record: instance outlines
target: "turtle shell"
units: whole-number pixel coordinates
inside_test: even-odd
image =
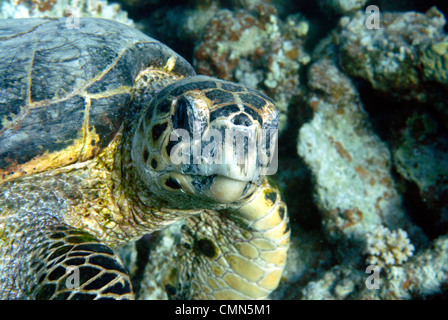
[[[132,101],[132,89],[136,78],[141,71],[149,67],[162,68],[170,61],[176,61],[170,72],[181,77],[195,75],[191,65],[165,45],[128,26],[113,21],[91,18],[81,18],[78,25],[71,24],[65,19],[22,19],[0,20],[0,183],[31,174],[90,159],[110,143],[126,117]]]

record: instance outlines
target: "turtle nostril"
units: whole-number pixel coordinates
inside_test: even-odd
[[[174,130],[175,129],[183,129],[187,130],[192,135],[193,127],[192,119],[190,119],[188,109],[192,107],[191,106],[190,102],[185,98],[180,98],[177,102],[176,106],[176,110],[172,117],[172,122]]]
[[[252,125],[252,121],[250,119],[246,114],[242,113],[240,113],[232,118],[231,121],[233,123],[236,125],[240,125],[245,126],[247,127]]]

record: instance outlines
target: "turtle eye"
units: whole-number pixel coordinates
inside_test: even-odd
[[[176,106],[176,110],[172,117],[172,124],[174,129],[185,129],[191,134],[189,135],[193,134],[194,123],[194,117],[189,116],[194,114],[192,109],[193,107],[187,99],[183,97],[178,100]]]

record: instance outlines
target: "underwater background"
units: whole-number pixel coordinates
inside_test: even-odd
[[[113,2],[98,0],[0,0],[0,18],[90,16],[111,19],[133,26],[168,45],[189,61],[198,73],[242,83],[265,93],[275,101],[280,111],[279,169],[273,179],[285,195],[291,220],[292,236],[287,265],[279,288],[271,294],[270,299],[448,299],[448,41],[446,18],[448,3],[432,0],[367,1],[363,0],[272,1],[250,0],[196,0],[186,1],[128,0]],[[121,256],[130,271],[137,299],[166,298],[166,293],[158,287],[157,268],[161,254],[159,238],[163,235],[155,233],[121,249]]]

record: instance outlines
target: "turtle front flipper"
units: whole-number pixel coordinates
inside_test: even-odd
[[[25,266],[11,266],[15,262],[10,260],[11,268],[3,266],[3,272],[16,268],[12,275],[17,283],[23,283],[25,288],[24,297],[11,295],[10,298],[70,300],[111,299],[133,299],[134,297],[129,276],[118,257],[111,248],[99,242],[88,233],[63,225],[58,225],[39,230],[40,235],[35,237],[37,245],[28,254],[28,260]],[[16,256],[12,252],[11,257]]]
[[[166,289],[173,299],[264,299],[278,286],[286,260],[290,237],[289,219],[287,213],[287,209],[278,190],[265,181],[255,193],[238,209],[234,211],[207,211],[197,216],[190,218],[183,227],[182,238],[177,249],[177,264],[171,275],[167,277]]]
[[[45,248],[41,248],[41,253],[43,264],[37,271],[39,275],[38,284],[31,295],[36,299],[68,299],[72,300],[97,299],[134,299],[129,275],[118,257],[111,248],[99,242],[86,232],[63,226],[58,226],[51,231],[45,244]]]

